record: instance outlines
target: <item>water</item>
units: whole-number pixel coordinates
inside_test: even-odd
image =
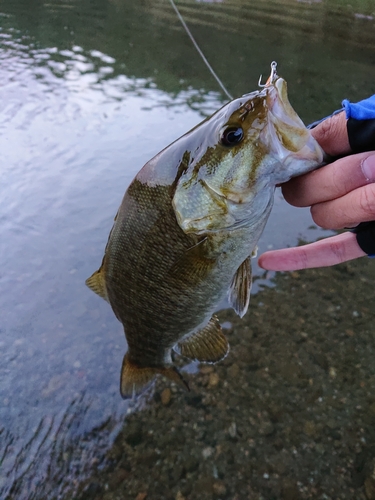
[[[166,0],[134,2],[128,0],[52,1],[3,0],[0,6],[0,223],[0,312],[0,378],[0,498],[33,498],[60,497],[73,489],[111,443],[124,416],[133,409],[118,394],[119,371],[126,346],[122,329],[107,304],[84,287],[84,280],[99,266],[112,221],[124,192],[137,171],[152,156],[226,101],[192,46]],[[305,2],[273,0],[253,2],[239,1],[188,1],[177,3],[199,44],[231,93],[236,96],[255,89],[260,73],[268,74],[270,61],[278,60],[280,73],[289,81],[290,100],[306,123],[339,108],[342,97],[357,101],[375,91],[374,20],[373,2]],[[298,238],[311,240],[328,233],[312,228],[308,210],[295,210],[285,204],[278,193],[273,213],[259,246],[261,250],[295,244]]]

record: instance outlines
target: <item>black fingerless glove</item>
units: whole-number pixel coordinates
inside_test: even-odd
[[[349,142],[353,153],[357,153],[375,150],[375,119],[358,120],[350,117],[347,121],[347,127]]]
[[[343,101],[343,108],[334,112],[333,114],[309,125],[308,128],[313,129],[320,123],[331,116],[345,110],[347,119],[347,129],[349,142],[353,154],[368,151],[375,151],[375,95],[367,99],[356,104],[351,104],[348,100]],[[356,234],[356,238],[359,246],[370,257],[375,257],[375,221],[371,221],[361,223],[351,231]]]

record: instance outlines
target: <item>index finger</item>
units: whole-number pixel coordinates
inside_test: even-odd
[[[357,242],[356,235],[351,232],[346,232],[320,240],[316,242],[297,247],[287,248],[266,252],[260,256],[258,263],[260,267],[268,270],[283,271],[289,271],[309,268],[330,266],[367,255],[360,247]]]

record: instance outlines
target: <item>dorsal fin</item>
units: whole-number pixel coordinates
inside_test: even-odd
[[[189,386],[175,367],[141,367],[131,361],[127,352],[123,359],[120,381],[120,392],[122,397],[125,398],[132,397],[138,394],[143,390],[156,374],[161,374],[178,384],[182,386],[189,391]]]
[[[203,362],[209,362],[214,363],[223,359],[229,351],[229,344],[221,329],[220,323],[216,316],[213,316],[205,327],[189,337],[185,340],[179,343],[176,350],[183,356]]]
[[[86,280],[86,285],[95,293],[101,297],[108,302],[109,302],[107,291],[105,285],[105,281],[104,274],[101,266],[100,269],[94,272],[91,277]]]
[[[238,315],[242,318],[247,311],[249,305],[250,297],[250,293],[252,282],[251,266],[250,257],[248,257],[239,267],[233,278],[228,294],[229,303]]]

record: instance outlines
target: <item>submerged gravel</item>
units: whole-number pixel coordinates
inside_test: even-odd
[[[230,310],[222,311],[219,316],[221,321],[230,328],[226,330],[231,347],[228,357],[218,365],[199,365],[197,373],[186,375],[192,392],[188,393],[159,377],[154,388],[143,400],[145,409],[134,410],[126,419],[123,427],[107,457],[105,467],[94,471],[92,477],[83,485],[77,499],[111,500],[120,499],[149,500],[243,500],[297,500],[302,499],[375,500],[375,337],[374,333],[375,305],[374,296],[375,262],[368,259],[360,260],[330,268],[278,274],[274,280],[275,288],[264,288],[252,298],[248,314],[241,320]]]

